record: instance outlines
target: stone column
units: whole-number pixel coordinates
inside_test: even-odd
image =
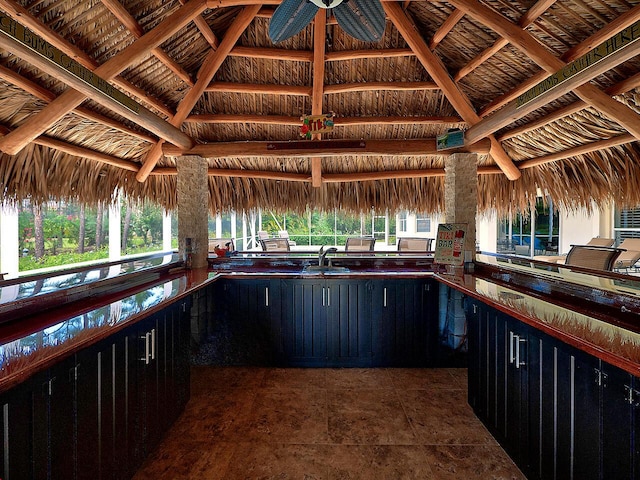
[[[208,216],[209,194],[207,169],[208,165],[207,160],[194,156],[185,156],[177,159],[178,226],[179,248],[179,255],[184,255],[186,237],[192,238],[192,268],[198,268],[207,267],[208,243]]]
[[[477,154],[456,153],[445,159],[445,223],[467,223],[467,237],[465,241],[465,251],[470,251],[472,260],[475,252],[476,236],[476,222],[478,190],[477,165]]]

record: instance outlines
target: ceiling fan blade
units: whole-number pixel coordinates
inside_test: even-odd
[[[313,19],[318,9],[316,5],[306,0],[284,0],[276,9],[271,19],[269,27],[269,36],[273,43],[277,43],[287,39],[298,33],[308,25]]]
[[[350,0],[339,5],[334,9],[334,14],[338,23],[345,31],[349,35],[363,41],[378,41],[381,39],[385,29],[385,13],[380,0]]]

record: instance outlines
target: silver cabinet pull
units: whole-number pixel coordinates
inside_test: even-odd
[[[324,306],[326,305],[325,288],[326,287],[322,287],[322,306]]]
[[[514,346],[514,341],[515,337],[516,337],[512,331],[510,331],[509,334],[509,364],[513,364],[515,359]]]
[[[155,354],[156,334],[156,329],[152,329],[151,332],[151,359],[154,360],[155,358]]]
[[[330,287],[327,287],[327,306],[330,306],[331,304],[331,298],[330,291]]]
[[[387,307],[387,287],[384,287],[383,290],[383,306],[386,307]]]
[[[265,287],[265,306],[268,307],[269,305],[269,287]]]
[[[145,345],[145,351],[144,355],[140,360],[145,362],[145,364],[149,364],[149,332],[148,332],[138,338],[143,339],[144,339]]]

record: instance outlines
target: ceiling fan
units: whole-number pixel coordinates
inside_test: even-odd
[[[269,36],[274,43],[278,43],[295,35],[307,26],[314,18],[319,8],[328,9],[333,9],[336,20],[342,29],[352,37],[365,41],[380,41],[385,28],[385,13],[380,0],[283,0],[274,13],[269,26]]]

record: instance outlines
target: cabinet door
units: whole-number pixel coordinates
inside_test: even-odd
[[[293,366],[326,366],[328,354],[327,329],[327,312],[328,294],[324,280],[308,280],[283,280],[281,285],[282,293],[282,316],[283,364]]]
[[[633,431],[635,403],[639,399],[634,392],[633,375],[607,364],[601,361],[602,405],[602,473],[601,478],[626,480],[634,478],[633,471]],[[636,441],[640,441],[640,437],[636,437]]]
[[[468,402],[475,412],[479,413],[481,371],[480,367],[482,356],[480,325],[480,318],[481,303],[467,296],[464,301],[465,312],[467,320],[468,367]]]
[[[77,401],[75,389],[76,362],[74,356],[61,362],[50,369],[48,382],[45,387],[45,409],[43,413],[39,408],[37,412],[48,428],[49,448],[49,471],[51,479],[64,479],[75,478],[75,462],[77,454],[77,443],[73,440],[77,426],[75,419],[74,410]],[[37,417],[33,420],[38,421]]]
[[[427,323],[424,315],[422,292],[425,284],[418,280],[386,280],[374,283],[372,303],[376,312],[373,316],[373,328],[376,340],[374,344],[375,356],[375,364],[379,366],[400,366],[415,367],[427,365],[429,340]]]
[[[1,413],[0,419],[4,441],[0,443],[2,447],[2,462],[0,462],[0,478],[7,479],[36,478],[47,478],[48,470],[48,447],[47,443],[48,433],[46,424],[36,423],[34,419],[47,419],[43,415],[46,410],[46,395],[48,395],[48,374],[38,374],[20,385],[3,394],[0,398]]]
[[[371,366],[373,356],[372,339],[371,291],[370,282],[359,280],[327,280],[325,284],[326,288],[326,299],[325,306],[328,311],[329,365],[334,366],[357,366],[362,367]]]
[[[91,480],[102,478],[101,451],[103,440],[103,433],[106,433],[107,425],[102,423],[101,412],[99,407],[104,399],[104,380],[109,383],[110,379],[101,377],[102,350],[107,347],[103,344],[98,345],[81,351],[76,355],[76,363],[71,375],[75,376],[74,395],[74,418],[75,460],[76,478]]]

